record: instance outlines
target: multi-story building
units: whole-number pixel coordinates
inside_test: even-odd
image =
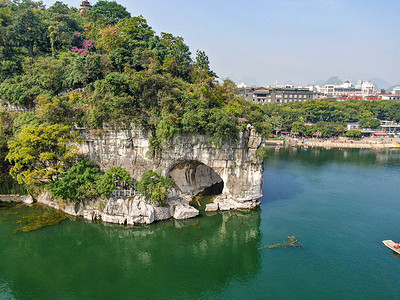
[[[391,93],[395,95],[400,95],[400,86],[395,86],[397,87],[394,87]]]
[[[249,101],[253,101],[253,97],[254,93],[258,88],[254,86],[253,87],[249,87],[243,83],[239,85],[237,85],[240,96]]]
[[[242,83],[238,86],[239,94],[245,99],[254,103],[261,104],[276,103],[280,104],[306,100],[311,99],[325,99],[330,101],[353,100],[400,100],[400,86],[393,94],[387,95],[383,95],[379,94],[373,83],[369,81],[358,81],[356,86],[353,86],[351,82],[347,80],[343,82],[341,81],[336,84],[330,84],[322,86],[315,85],[317,86],[298,87],[296,88],[290,85],[280,86],[276,84],[272,87],[249,87]]]
[[[357,85],[353,86],[350,81],[347,80],[342,83],[337,85],[329,84],[331,85],[318,86],[314,86],[310,87],[316,92],[319,92],[327,98],[335,98],[338,100],[353,100],[357,99],[362,100],[377,100],[378,92],[371,81],[358,81]]]
[[[384,100],[396,101],[400,101],[400,93],[399,95],[393,94],[383,94],[382,96],[381,94],[381,99]]]
[[[313,92],[306,88],[295,88],[291,86],[279,87],[278,86],[265,88],[263,87],[256,88],[254,87],[242,87],[244,86],[238,88],[240,95],[247,100],[257,104],[266,104],[275,103],[280,104],[305,101],[313,98]]]

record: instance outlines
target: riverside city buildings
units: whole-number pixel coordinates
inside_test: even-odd
[[[267,104],[274,103],[281,104],[293,102],[300,102],[308,100],[313,98],[313,92],[307,88],[295,87],[289,85],[283,86],[278,86],[263,88],[250,87],[239,85],[238,88],[240,95],[247,100],[257,104]]]
[[[320,93],[327,98],[334,98],[338,100],[380,100],[378,91],[377,90],[372,82],[359,80],[354,87],[350,81],[346,80],[335,85],[333,84],[321,86],[310,86],[309,88],[316,92]]]
[[[247,100],[257,104],[265,104],[274,103],[281,104],[293,102],[301,102],[310,99],[317,99],[315,100],[325,99],[333,101],[354,100],[383,100],[400,101],[400,87],[396,87],[391,94],[383,94],[379,93],[372,82],[359,80],[355,86],[349,81],[345,81],[334,84],[327,84],[322,86],[316,85],[312,85],[305,87],[295,87],[291,85],[284,85],[284,86],[276,84],[271,87],[250,87],[243,83],[238,85],[238,90],[240,95]]]

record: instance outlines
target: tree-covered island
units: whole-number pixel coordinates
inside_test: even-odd
[[[182,37],[163,32],[158,35],[142,16],[134,16],[121,5],[112,1],[98,1],[90,8],[73,8],[59,1],[47,9],[42,3],[28,0],[2,0],[0,4],[0,98],[3,106],[23,108],[24,112],[0,109],[0,164],[1,178],[0,193],[36,192],[45,188],[58,197],[72,201],[109,196],[112,190],[132,181],[126,170],[113,170],[103,174],[96,165],[79,156],[75,145],[81,141],[75,129],[83,127],[87,130],[122,129],[136,126],[151,132],[151,156],[161,150],[165,141],[181,134],[209,134],[209,142],[217,147],[228,141],[236,140],[249,123],[260,133],[265,136],[282,131],[290,131],[303,136],[312,136],[315,131],[322,136],[342,135],[347,131],[346,122],[358,121],[368,127],[375,128],[382,119],[400,121],[400,104],[387,101],[354,101],[332,102],[311,100],[303,103],[258,106],[239,97],[234,83],[228,79],[221,79],[211,70],[208,55],[199,49],[192,53]],[[155,201],[162,203],[173,183],[150,173],[136,186]],[[304,125],[309,121],[314,125]]]

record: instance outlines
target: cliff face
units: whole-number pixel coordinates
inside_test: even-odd
[[[87,132],[82,134],[85,140],[80,150],[105,170],[114,166],[121,166],[127,169],[136,180],[140,180],[143,173],[150,169],[159,170],[162,175],[172,177],[176,183],[176,190],[172,195],[189,198],[202,192],[215,185],[219,185],[222,190],[221,195],[216,198],[213,205],[209,206],[207,210],[226,210],[240,208],[253,208],[259,204],[258,200],[262,195],[262,188],[263,164],[262,160],[256,157],[256,150],[263,145],[263,138],[249,126],[241,135],[238,141],[224,144],[221,148],[216,148],[207,143],[208,136],[201,135],[182,135],[169,140],[163,145],[162,151],[152,158],[149,149],[149,134],[137,129],[117,131]]]
[[[207,205],[206,211],[226,210],[242,208],[253,208],[259,205],[258,199],[262,196],[263,161],[255,156],[258,148],[264,145],[264,140],[249,126],[240,136],[238,141],[226,144],[220,148],[216,148],[207,143],[208,136],[194,135],[179,136],[165,143],[161,152],[154,157],[149,154],[149,135],[140,130],[86,132],[80,133],[85,141],[81,147],[81,152],[100,165],[103,170],[116,166],[121,166],[127,169],[136,180],[140,180],[143,173],[150,169],[160,171],[162,175],[172,177],[176,183],[175,188],[169,196],[167,207],[158,207],[152,201],[141,195],[127,191],[118,191],[106,200],[89,201],[73,203],[52,197],[49,193],[45,193],[40,196],[38,201],[72,215],[78,215],[90,220],[100,219],[105,222],[132,225],[142,223],[150,223],[171,218],[178,219],[192,218],[200,214],[197,209],[189,205],[190,200],[195,196],[217,189],[220,194],[213,202]]]

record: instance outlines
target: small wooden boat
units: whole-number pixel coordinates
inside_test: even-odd
[[[395,242],[394,242],[391,240],[385,240],[381,242],[385,245],[385,246],[399,254],[400,254],[400,248],[395,247]]]

